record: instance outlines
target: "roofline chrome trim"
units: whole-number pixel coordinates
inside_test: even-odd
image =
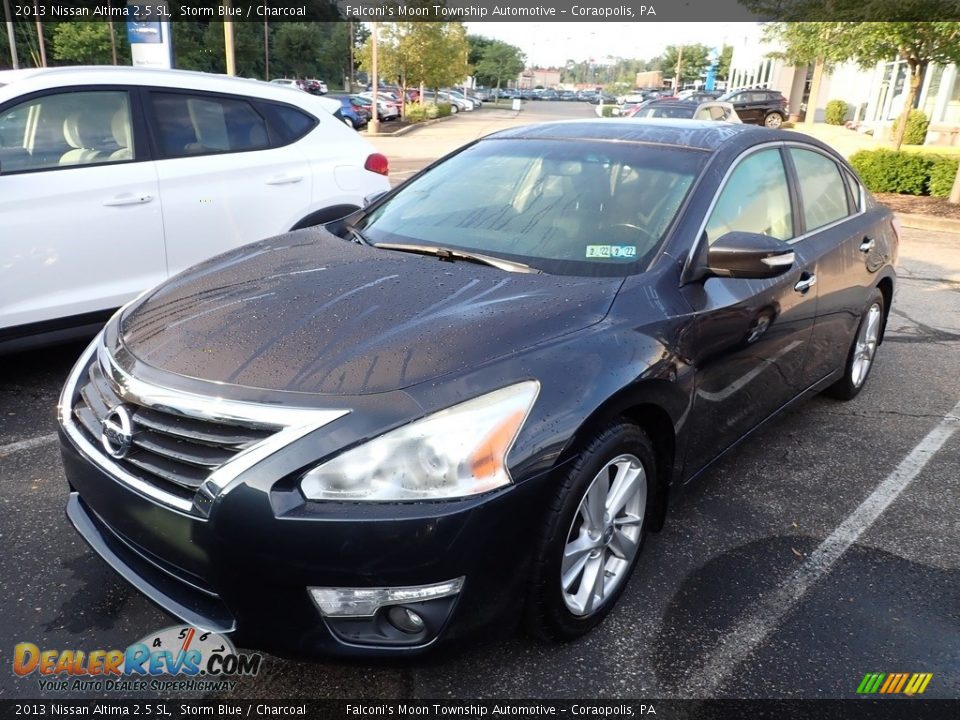
[[[739,154],[732,162],[721,180],[701,223],[684,261],[680,277],[686,279],[700,245],[703,234],[715,207],[733,172],[744,159],[751,154],[758,151],[773,148],[795,147],[820,153],[842,167],[837,158],[824,149],[800,141],[790,140],[778,140],[752,146]],[[866,201],[864,187],[854,173],[851,174],[857,182],[860,194],[860,206],[857,212],[846,216],[832,223],[807,231],[802,235],[791,238],[785,242],[792,245],[805,239],[814,234],[833,228],[841,223],[864,214]]]

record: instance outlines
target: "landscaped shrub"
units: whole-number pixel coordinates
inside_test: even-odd
[[[836,125],[841,125],[845,122],[849,109],[848,103],[842,100],[832,100],[827,103],[825,111],[825,120],[827,124]]]
[[[613,117],[615,106],[613,105],[604,105],[602,108],[602,117],[607,117],[605,118]]]
[[[870,191],[944,197],[949,195],[957,170],[959,158],[930,154],[879,149],[859,151],[850,157],[850,162]]]
[[[405,118],[408,122],[413,123],[421,122],[427,119],[425,106],[419,103],[411,103],[406,105]]]
[[[437,109],[437,117],[446,117],[451,115],[451,103],[440,103],[435,106]]]
[[[951,191],[957,172],[960,162],[960,158],[955,157],[938,155],[932,157],[932,161],[928,185],[929,195],[937,197],[948,197]]]
[[[926,139],[926,135],[929,124],[929,120],[926,114],[920,110],[914,109],[909,112],[903,143],[910,145],[922,145]]]

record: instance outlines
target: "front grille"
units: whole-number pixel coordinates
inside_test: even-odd
[[[170,410],[145,406],[119,396],[111,382],[104,374],[95,358],[88,368],[86,376],[80,379],[72,410],[81,431],[97,448],[101,447],[102,422],[114,407],[124,404],[130,412],[133,423],[133,447],[125,457],[111,460],[131,475],[165,492],[189,501],[206,478],[215,470],[244,450],[269,437],[275,430],[217,421],[211,421],[182,416]]]

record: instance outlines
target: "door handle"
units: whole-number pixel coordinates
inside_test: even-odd
[[[267,180],[265,184],[272,185],[281,185],[298,183],[304,179],[302,175],[279,175]]]
[[[151,202],[153,198],[151,195],[143,194],[132,194],[127,193],[118,195],[103,203],[104,206],[113,207],[127,206],[131,205],[144,204]]]
[[[862,242],[859,247],[859,250],[863,253],[868,253],[872,251],[876,246],[875,239],[868,237],[864,237]]]
[[[802,294],[810,290],[817,282],[815,275],[810,275],[801,279],[795,284],[794,289]]]

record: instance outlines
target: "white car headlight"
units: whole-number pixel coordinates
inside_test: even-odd
[[[531,409],[539,391],[539,382],[530,380],[504,388],[440,411],[369,441],[311,470],[302,478],[301,489],[306,497],[313,500],[384,501],[405,501],[456,498],[478,494],[509,484],[511,480],[506,464],[506,457]]]

